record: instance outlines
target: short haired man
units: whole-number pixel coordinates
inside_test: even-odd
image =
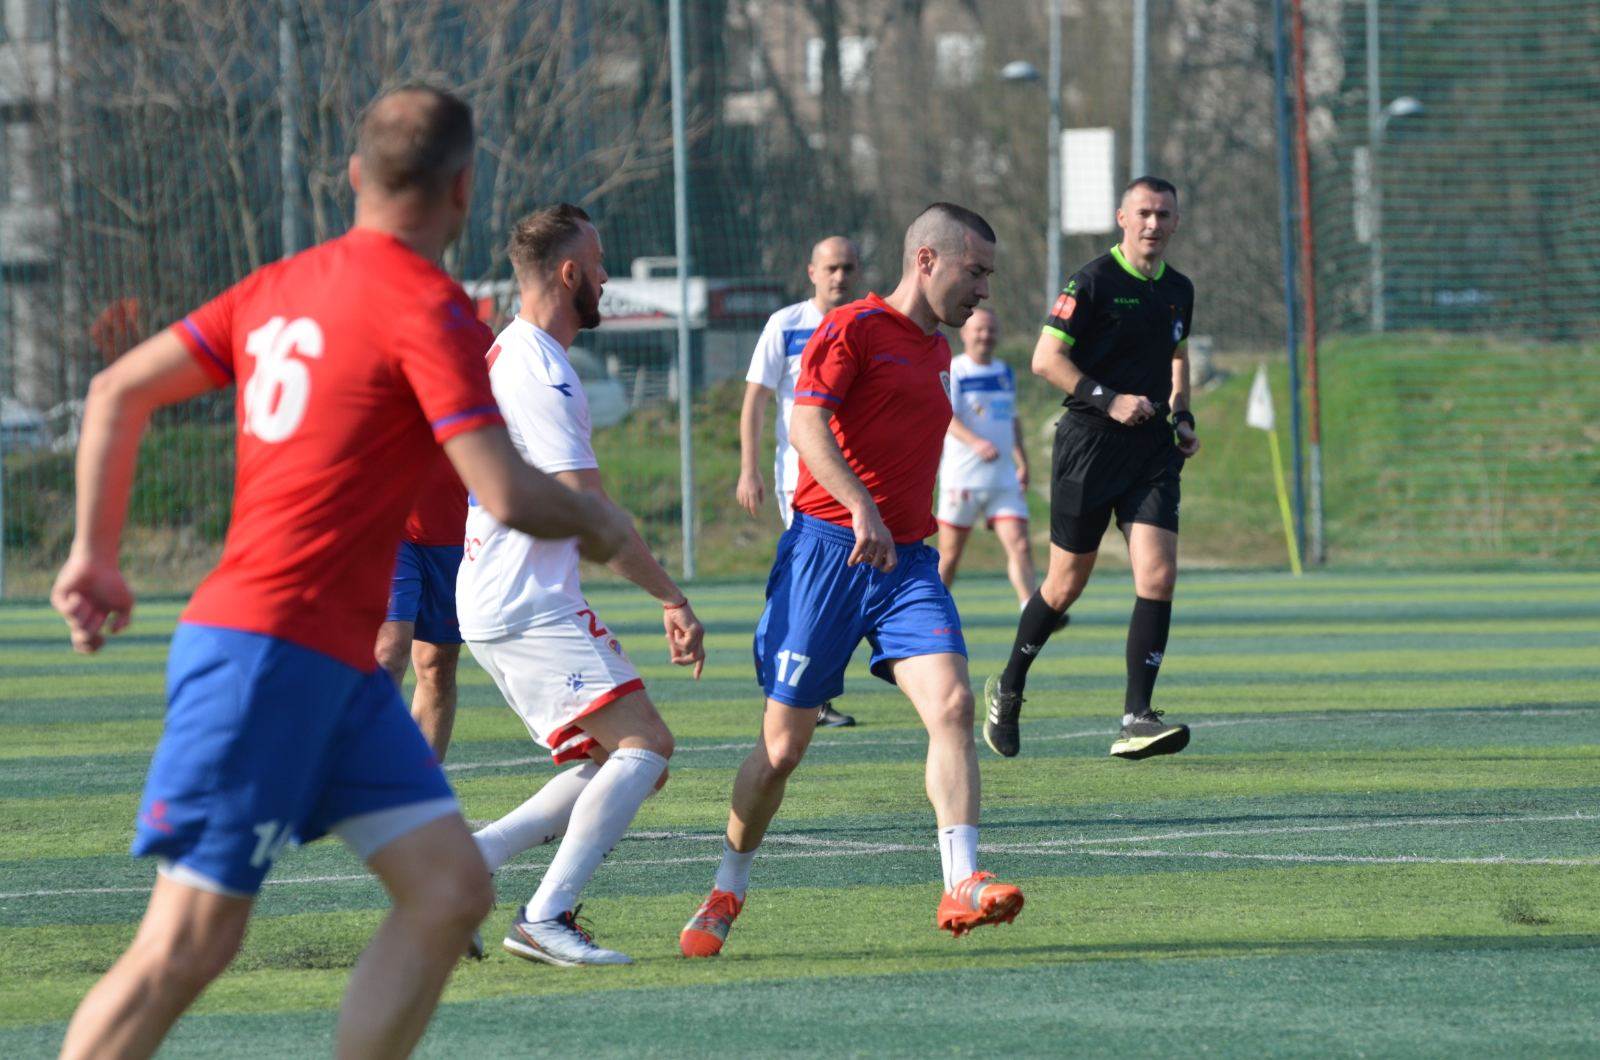
[[[345,235],[257,271],[113,363],[91,383],[78,451],[78,520],[72,551],[51,592],[79,651],[94,651],[125,625],[134,602],[117,566],[118,545],[141,434],[152,410],[237,382],[237,468],[233,513],[220,562],[193,595],[174,634],[168,669],[168,712],[140,808],[134,853],[160,858],[159,874],[135,940],[77,1008],[61,1050],[66,1057],[143,1056],[154,1053],[170,1026],[233,958],[258,891],[283,846],[334,831],[381,877],[394,905],[352,972],[335,1036],[341,1056],[404,1056],[421,1037],[448,976],[493,900],[492,887],[445,777],[372,651],[402,524],[418,485],[413,469],[427,465],[440,444],[481,504],[529,534],[579,538],[586,555],[605,560],[621,547],[630,528],[616,509],[562,486],[518,459],[494,400],[482,357],[488,337],[464,291],[436,265],[468,216],[474,133],[467,105],[441,90],[410,86],[381,95],[363,114],[348,176],[355,191],[355,224]]]
[[[749,369],[740,420],[741,470],[736,489],[737,500],[754,517],[764,501],[765,488],[760,469],[759,449],[766,403],[776,393],[778,410],[773,478],[773,490],[785,528],[792,522],[792,500],[799,476],[799,456],[788,439],[801,353],[825,314],[852,299],[860,273],[859,250],[854,241],[842,236],[828,236],[814,245],[806,271],[813,288],[812,297],[780,309],[770,316],[758,340]],[[856,718],[839,712],[830,701],[818,709],[818,726],[853,727]]]
[[[986,683],[985,739],[996,752],[1009,757],[1019,753],[1019,712],[1028,668],[1088,580],[1112,514],[1126,537],[1136,596],[1126,644],[1127,679],[1121,731],[1109,753],[1134,760],[1181,751],[1189,741],[1188,726],[1167,723],[1150,703],[1167,644],[1176,575],[1181,468],[1201,448],[1189,403],[1190,384],[1187,345],[1193,318],[1193,284],[1165,262],[1166,248],[1179,223],[1177,188],[1161,178],[1144,176],[1127,185],[1117,215],[1122,241],[1073,275],[1051,309],[1033,354],[1032,369],[1066,395],[1052,455],[1051,562],[1039,592],[1026,604],[1006,669]]]
[[[953,584],[969,534],[980,518],[996,533],[1007,556],[1007,575],[1022,605],[1036,590],[1036,576],[1028,535],[1029,515],[1026,494],[1029,472],[1021,421],[1016,411],[1016,382],[1011,366],[992,357],[1001,332],[994,313],[979,307],[960,329],[964,350],[951,364],[951,396],[954,412],[944,444],[940,473],[938,512],[940,575],[947,587]]]
[[[555,763],[579,763],[551,780],[530,799],[474,836],[491,872],[525,849],[560,838],[560,846],[535,893],[516,915],[503,946],[517,956],[560,966],[632,963],[626,955],[598,946],[574,918],[577,896],[629,826],[643,801],[664,782],[674,740],[619,642],[583,598],[575,542],[535,540],[475,505],[468,508],[466,556],[457,583],[457,610],[468,647],[536,739],[549,750]],[[589,410],[583,386],[566,353],[582,329],[598,327],[600,295],[607,278],[599,235],[583,209],[561,203],[529,214],[514,225],[508,249],[520,292],[519,311],[489,351],[490,379],[518,450],[528,462],[564,484],[608,504],[591,441]],[[634,531],[609,566],[659,600],[672,662],[703,668],[703,630],[685,595]]]
[[[845,669],[861,638],[871,641],[873,673],[899,686],[911,701],[929,735],[925,790],[934,807],[945,888],[935,925],[958,936],[981,925],[1011,921],[1023,906],[1021,891],[976,868],[979,784],[965,646],[954,601],[938,577],[936,553],[922,542],[936,529],[930,504],[950,408],[948,389],[950,351],[937,325],[960,326],[987,293],[995,255],[995,233],[980,216],[960,206],[937,202],[918,215],[905,234],[902,279],[887,299],[873,294],[828,313],[802,354],[792,433],[802,461],[792,525],[780,540],[754,645],[758,678],[766,695],[761,733],[736,778],[722,858],[709,896],[679,935],[685,957],[719,954],[744,901],[753,857],[813,736],[815,706],[842,691]]]

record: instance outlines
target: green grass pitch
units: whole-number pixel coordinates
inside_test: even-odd
[[[420,1052],[425,1056],[619,1055],[1596,1055],[1600,985],[1600,574],[1186,574],[1157,703],[1195,728],[1192,746],[1178,757],[1128,764],[1105,755],[1120,706],[1129,581],[1107,570],[1033,669],[1020,758],[1003,761],[982,748],[985,866],[1024,886],[1028,905],[1017,922],[954,941],[932,928],[939,866],[921,780],[922,735],[906,702],[855,664],[841,705],[861,718],[859,729],[820,733],[754,871],[750,901],[722,959],[689,963],[676,956],[675,934],[710,885],[733,772],[755,732],[758,708],[748,646],[761,595],[755,584],[706,585],[692,593],[709,630],[709,665],[699,685],[665,663],[654,603],[614,587],[593,594],[599,613],[620,633],[680,740],[668,789],[652,800],[585,896],[600,941],[636,956],[633,968],[558,970],[503,955],[459,969]],[[76,1001],[130,939],[152,871],[125,854],[147,757],[160,731],[165,648],[178,603],[143,603],[131,630],[95,660],[71,656],[59,623],[40,605],[0,606],[0,1056],[51,1054]],[[174,1032],[165,1056],[326,1056],[345,975],[385,907],[380,890],[335,842],[286,853],[263,895],[243,955]],[[552,774],[484,675],[468,662],[449,768],[470,818],[494,818]],[[1008,587],[977,576],[957,585],[977,684],[1005,658],[1017,613]],[[495,941],[549,859],[549,847],[508,866],[486,935]]]

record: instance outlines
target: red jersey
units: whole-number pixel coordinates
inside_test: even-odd
[[[424,546],[462,546],[467,509],[467,491],[448,458],[441,450],[435,459],[428,475],[424,478],[415,503],[404,522],[403,535],[407,541]],[[485,330],[490,342],[493,337]]]
[[[483,357],[491,338],[462,289],[440,269],[388,234],[355,228],[347,234],[253,273],[175,325],[174,330],[218,387],[236,382],[237,461],[232,516],[220,563],[195,592],[181,620],[270,635],[322,652],[365,673],[376,668],[372,645],[384,615],[402,524],[445,439],[501,421]]]
[[[804,348],[794,404],[832,408],[831,429],[850,468],[867,488],[895,542],[903,544],[923,540],[938,528],[932,512],[932,498],[952,409],[948,388],[951,353],[945,337],[937,331],[930,334],[874,294],[829,312]],[[793,510],[843,526],[851,526],[850,512],[814,478],[802,459]]]

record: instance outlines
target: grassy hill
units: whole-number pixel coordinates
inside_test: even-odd
[[[1327,528],[1330,561],[1342,565],[1586,565],[1600,549],[1600,347],[1532,345],[1453,335],[1407,334],[1348,338],[1328,344],[1322,357]],[[1244,407],[1256,360],[1235,357],[1228,375],[1194,400],[1204,448],[1184,474],[1183,554],[1190,564],[1272,568],[1287,564],[1265,434],[1243,426]],[[185,589],[212,561],[226,524],[232,468],[230,426],[179,424],[154,428],[144,442],[128,537],[129,570],[146,589]],[[709,390],[697,400],[694,437],[701,577],[755,576],[767,570],[778,529],[776,508],[752,520],[732,497],[738,469],[737,421],[743,383],[732,379]],[[680,564],[678,439],[675,407],[658,404],[595,436],[610,490],[637,515],[647,537],[674,569]],[[5,461],[7,578],[12,593],[40,593],[71,538],[71,458],[61,454],[16,454]],[[1000,353],[1019,367],[1020,400],[1034,472],[1031,494],[1037,561],[1046,555],[1050,426],[1060,411],[1056,395],[1024,368],[1028,350],[1014,344]],[[1001,556],[991,534],[976,534],[964,570],[998,570]],[[1285,459],[1289,459],[1286,369],[1277,355],[1271,369]],[[1117,562],[1121,545],[1108,540],[1105,561]]]

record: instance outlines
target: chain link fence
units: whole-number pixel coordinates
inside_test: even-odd
[[[1009,63],[1046,67],[1047,3],[1007,0],[684,0],[693,378],[678,377],[668,4],[661,0],[302,0],[218,5],[198,0],[45,0],[9,4],[0,46],[0,394],[4,400],[4,547],[12,591],[39,592],[71,536],[71,455],[81,397],[93,372],[252,268],[341,232],[350,214],[345,168],[358,108],[380,88],[418,79],[454,88],[473,104],[481,131],[474,216],[447,262],[498,324],[510,298],[503,236],[522,211],[566,198],[594,215],[607,247],[606,326],[579,339],[606,477],[668,561],[681,562],[677,393],[693,392],[701,571],[740,575],[765,568],[777,521],[752,522],[732,506],[740,378],[766,314],[807,294],[803,263],[818,237],[841,232],[861,242],[867,288],[893,286],[902,227],[927,201],[953,199],[985,213],[1002,238],[994,303],[1018,356],[1032,339],[1045,287],[1046,90],[1043,81],[1001,77]],[[1585,158],[1596,142],[1600,27],[1593,3],[1537,0],[1503,12],[1482,1],[1380,3],[1380,130],[1371,135],[1364,3],[1308,2],[1312,177],[1325,336],[1323,357],[1330,546],[1336,562],[1427,561],[1439,529],[1461,530],[1450,552],[1485,561],[1576,561],[1593,554],[1596,440],[1585,418],[1541,403],[1594,401],[1599,189]],[[1196,326],[1225,364],[1279,354],[1285,322],[1278,251],[1272,12],[1267,0],[1150,0],[1148,158],[1183,190],[1184,229],[1172,256],[1201,292]],[[130,572],[144,587],[186,588],[214,557],[228,518],[232,392],[162,413],[148,435],[127,536]],[[1063,0],[1065,125],[1117,130],[1119,181],[1127,176],[1132,5]],[[1114,241],[1106,234],[1063,238],[1068,271]],[[1518,409],[1560,420],[1560,431],[1516,428]]]

